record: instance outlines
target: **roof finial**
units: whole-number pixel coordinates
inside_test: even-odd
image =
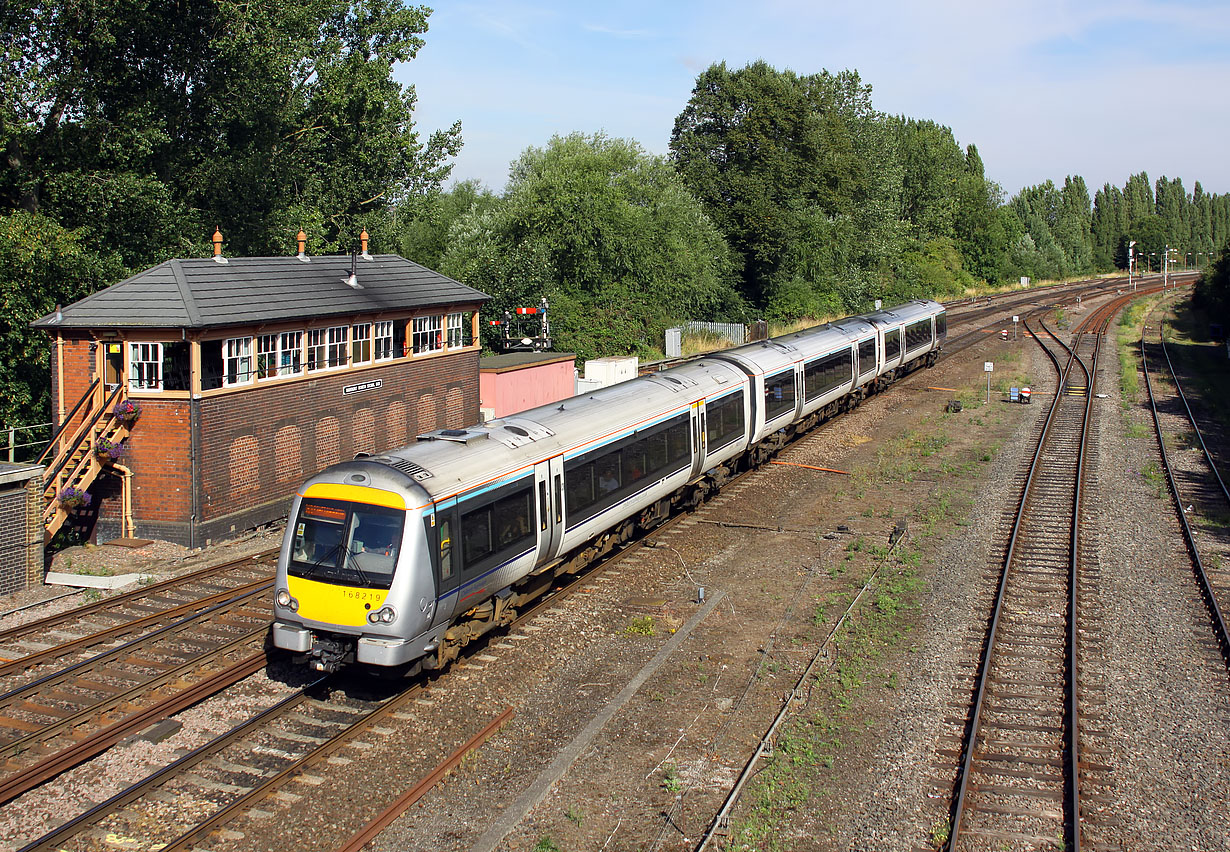
[[[212,240],[214,252],[213,260],[218,263],[228,263],[227,259],[222,256],[222,246],[223,238],[220,232],[220,228],[216,227]]]
[[[369,235],[365,228],[360,233],[361,251],[361,257],[366,260],[373,260],[372,256],[368,253]]]
[[[298,251],[298,260],[305,262],[310,262],[310,260],[306,254],[306,240],[307,238],[305,233],[302,229],[297,233]]]

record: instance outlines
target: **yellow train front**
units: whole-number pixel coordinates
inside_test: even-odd
[[[272,641],[275,647],[301,655],[318,671],[334,671],[353,661],[391,668],[411,665],[434,650],[439,636],[447,627],[447,617],[437,617],[435,585],[427,536],[434,522],[431,500],[410,473],[360,459],[330,467],[306,482],[292,504],[277,570]]]

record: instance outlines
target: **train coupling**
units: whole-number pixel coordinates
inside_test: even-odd
[[[309,657],[309,665],[318,672],[331,673],[338,671],[344,666],[355,661],[356,653],[354,640],[348,640],[327,636],[316,636]]]

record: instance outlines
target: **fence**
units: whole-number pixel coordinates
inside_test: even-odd
[[[7,426],[0,431],[7,443],[0,446],[0,456],[11,463],[18,461],[31,461],[38,457],[49,440],[53,431],[53,423],[42,423],[33,425]],[[45,430],[45,437],[40,438],[39,433]],[[18,443],[19,434],[24,439]]]
[[[747,328],[744,324],[691,321],[680,327],[667,329],[665,335],[665,355],[669,358],[682,357],[682,337],[684,333],[714,335],[729,340],[735,345],[740,345],[747,342]]]

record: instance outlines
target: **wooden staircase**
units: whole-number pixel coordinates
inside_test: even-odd
[[[117,443],[127,438],[133,424],[114,416],[115,406],[127,400],[126,387],[122,383],[108,393],[97,378],[69,413],[38,460],[48,468],[43,478],[44,498],[43,518],[46,542],[78,511],[61,506],[59,496],[65,488],[72,487],[86,493],[102,471],[109,467],[121,474],[122,490],[121,535],[128,535],[132,532],[130,471],[124,466],[100,459],[94,452],[95,442],[102,437]]]

